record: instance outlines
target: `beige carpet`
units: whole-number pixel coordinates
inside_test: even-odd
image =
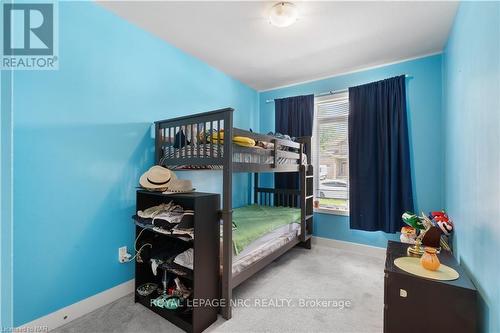
[[[383,328],[383,278],[384,259],[336,249],[315,245],[311,251],[299,248],[294,249],[236,289],[234,295],[234,299],[249,299],[245,306],[234,308],[232,320],[226,321],[220,317],[206,332],[381,332]],[[177,327],[140,305],[133,302],[133,296],[130,295],[74,321],[54,331],[62,333],[147,332],[183,332]],[[317,300],[327,300],[330,304],[321,304],[315,303],[314,307],[302,307],[305,301],[313,302]],[[273,301],[277,305],[280,300],[288,300],[291,306],[271,307]],[[343,300],[344,308],[339,308]],[[259,303],[267,307],[257,307]],[[351,303],[348,308],[346,300]]]

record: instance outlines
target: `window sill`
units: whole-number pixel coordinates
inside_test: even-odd
[[[334,209],[322,208],[315,208],[314,211],[316,213],[326,214],[344,216],[349,216],[349,211],[338,210]]]

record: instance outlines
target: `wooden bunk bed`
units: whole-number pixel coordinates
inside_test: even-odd
[[[221,298],[226,305],[221,309],[224,319],[231,319],[231,309],[230,302],[234,288],[296,245],[311,248],[313,197],[312,193],[313,179],[313,171],[310,162],[310,137],[302,137],[294,141],[277,138],[273,136],[260,134],[233,127],[233,109],[228,108],[155,122],[155,139],[156,163],[175,170],[198,170],[202,169],[221,170],[223,174],[223,199],[221,218],[223,222],[222,255]],[[254,173],[254,188],[253,203],[262,206],[300,207],[300,230],[295,237],[263,257],[241,270],[233,273],[233,243],[232,230],[233,224],[232,189],[232,175],[235,172]],[[301,184],[298,189],[280,189],[259,187],[259,175],[263,172],[298,172]],[[245,147],[235,144],[228,139],[237,136],[250,138],[256,141],[271,143],[271,149],[252,147]],[[222,132],[225,140],[206,140],[206,134],[217,139]]]

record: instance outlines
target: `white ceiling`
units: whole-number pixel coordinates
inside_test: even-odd
[[[239,80],[258,90],[263,90],[352,71],[442,51],[452,24],[458,2],[308,2],[294,2],[299,8],[300,18],[295,24],[287,28],[278,28],[267,23],[266,12],[276,2],[212,2],[160,2],[138,1],[99,2],[118,15]]]

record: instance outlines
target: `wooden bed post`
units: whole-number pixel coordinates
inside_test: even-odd
[[[222,309],[222,315],[225,320],[230,319],[232,315],[231,307],[232,293],[232,183],[233,163],[232,159],[233,155],[232,137],[233,135],[233,114],[232,110],[225,112],[224,119],[224,134],[226,139],[223,146],[224,161],[223,170],[223,209],[222,213],[223,225],[223,251],[222,262],[223,266],[222,279],[222,298],[226,304]]]

